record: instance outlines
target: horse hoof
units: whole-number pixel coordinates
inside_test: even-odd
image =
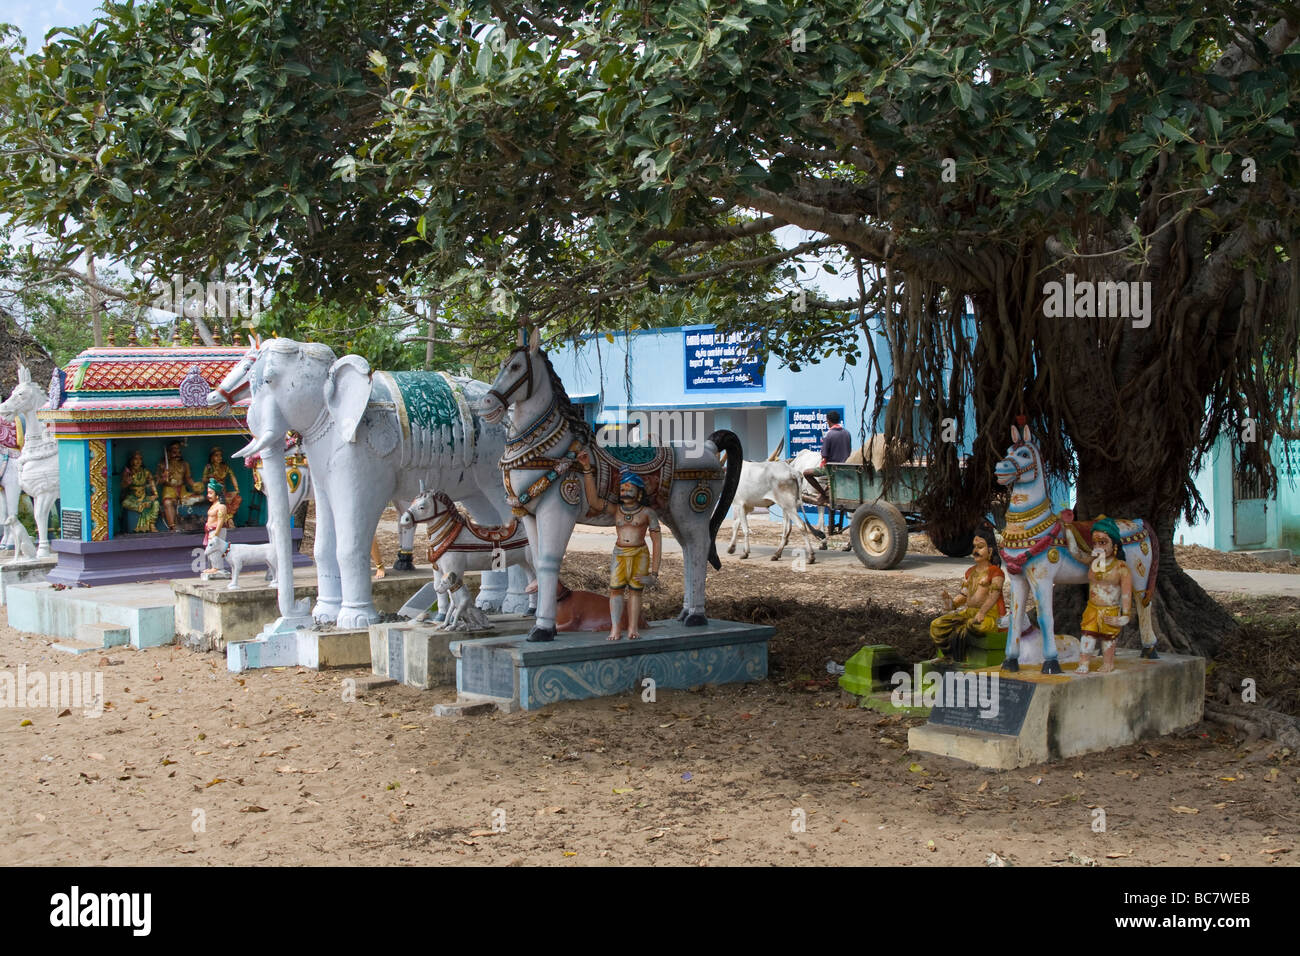
[[[826,542],[823,541],[819,546],[818,550],[828,550],[828,546]]]
[[[707,617],[701,613],[691,613],[686,616],[683,622],[686,626],[690,627],[705,626],[708,622]]]
[[[1010,672],[1018,672],[1020,668],[1019,669],[1018,659],[1014,657],[1006,657],[1002,663],[1000,669]]]
[[[1142,659],[1155,660],[1159,659],[1155,646],[1148,647],[1144,647],[1141,652],[1140,656]]]
[[[680,622],[684,622],[688,617],[690,612],[685,608],[683,608],[676,617],[676,621]]]
[[[727,550],[727,554],[734,554],[735,550],[735,545],[731,545]]]
[[[779,552],[772,555],[770,560],[776,561],[780,560],[781,555]]]
[[[1058,658],[1052,658],[1043,661],[1041,669],[1041,673],[1045,675],[1053,675],[1062,673]]]
[[[529,642],[549,642],[555,640],[556,630],[553,628],[543,628],[540,626],[535,626],[530,632],[526,640]]]

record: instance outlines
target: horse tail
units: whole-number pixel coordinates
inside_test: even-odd
[[[740,478],[740,473],[743,466],[743,450],[739,438],[734,432],[727,430],[719,430],[712,433],[708,440],[727,456],[724,484],[710,520],[709,531],[709,563],[716,570],[721,570],[721,563],[717,553],[715,540],[717,532],[732,504]]]
[[[1160,554],[1157,535],[1155,529],[1146,519],[1142,519],[1142,524],[1148,535],[1151,546],[1151,565],[1150,574],[1146,583],[1146,603],[1150,604],[1154,596],[1157,575],[1160,559]]]

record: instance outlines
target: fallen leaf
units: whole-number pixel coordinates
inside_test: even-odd
[[[469,837],[476,837],[495,836],[499,832],[489,829],[478,829],[470,832]]]
[[[926,846],[927,850],[931,852],[937,852],[937,846],[933,840],[928,840]]]
[[[203,786],[206,789],[219,784],[226,782],[225,778],[216,777]]]
[[[1199,814],[1199,808],[1193,808],[1177,805],[1170,808],[1174,813],[1191,814]]]
[[[192,854],[197,852],[197,848],[191,847],[177,847],[177,852],[184,854]]]
[[[612,792],[617,795],[619,795],[634,792],[635,788],[614,788]]]
[[[240,809],[238,812],[245,813],[257,813],[268,812],[266,808],[255,805],[249,805]]]
[[[1227,853],[1223,853],[1218,856],[1219,861],[1223,862],[1227,862],[1231,860],[1231,854]]]
[[[168,758],[164,757],[161,762],[161,766],[167,766],[175,764],[177,762]]]
[[[104,755],[97,753],[88,753],[87,756],[90,759],[100,761],[106,760],[105,759]]]
[[[20,723],[20,727],[24,727],[33,725],[31,719],[23,719]]]
[[[536,816],[540,816],[548,814],[557,814],[566,812],[562,806],[552,806],[550,807],[545,807],[537,811]]]
[[[986,778],[977,789],[976,793],[981,793],[986,791],[990,782]]]
[[[1261,855],[1283,854],[1291,852],[1293,848],[1291,847],[1278,847],[1274,848],[1265,848],[1260,851]]]
[[[1107,853],[1106,856],[1109,859],[1113,859],[1126,858],[1132,855],[1132,851],[1118,852]]]
[[[572,857],[577,855],[576,851],[564,851],[563,854],[564,857]]]
[[[60,718],[71,715],[71,709],[65,709],[57,714],[57,717]]]

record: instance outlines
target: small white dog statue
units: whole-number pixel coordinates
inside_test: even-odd
[[[269,583],[276,582],[276,558],[274,546],[270,543],[256,544],[229,544],[223,535],[213,535],[204,550],[205,555],[214,569],[221,572],[228,563],[231,574],[231,581],[227,588],[232,590],[239,588],[239,575],[245,566],[266,565],[265,581]]]

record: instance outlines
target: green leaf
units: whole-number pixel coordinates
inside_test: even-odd
[[[109,191],[115,198],[123,202],[132,202],[133,198],[131,191],[123,181],[114,177],[109,183]]]
[[[416,229],[418,236],[422,239],[426,239],[426,229],[427,227],[425,215],[421,215],[418,219],[416,225]]]
[[[291,199],[294,205],[304,217],[310,216],[310,203],[306,197],[297,193],[291,194]]]

